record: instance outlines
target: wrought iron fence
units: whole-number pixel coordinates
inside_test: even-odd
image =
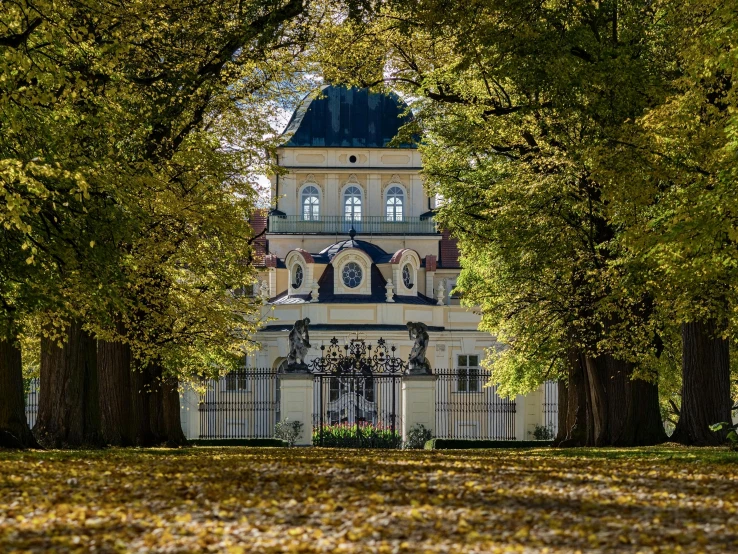
[[[380,216],[347,217],[339,216],[321,216],[315,219],[306,220],[301,216],[273,215],[269,217],[269,231],[274,233],[299,234],[347,234],[352,226],[358,233],[379,235],[383,234],[402,235],[433,234],[437,233],[435,222],[432,218],[408,217],[397,219]]]
[[[515,440],[515,418],[516,406],[515,402],[501,397],[497,394],[495,386],[487,386],[491,372],[480,368],[462,368],[450,370],[436,370],[437,379],[436,386],[436,438],[463,439]]]
[[[24,379],[25,407],[25,414],[29,427],[33,428],[37,419],[39,396],[39,378]]]
[[[556,437],[558,433],[558,410],[559,406],[558,401],[558,389],[559,385],[557,381],[545,381],[544,386],[543,404],[542,408],[544,425],[550,430],[552,437]]]
[[[267,438],[273,437],[276,423],[280,420],[280,385],[276,369],[264,369],[244,368],[217,379],[206,379],[202,383],[206,390],[200,395],[199,408],[200,430],[199,439],[222,439]]]

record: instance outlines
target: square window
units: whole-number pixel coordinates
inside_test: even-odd
[[[457,374],[457,392],[464,392],[477,393],[481,391],[482,386],[479,367],[478,368],[479,355],[458,355]]]

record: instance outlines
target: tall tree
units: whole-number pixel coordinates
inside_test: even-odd
[[[324,30],[322,60],[328,78],[375,86],[390,85],[407,93],[424,136],[424,170],[431,192],[444,198],[435,218],[460,239],[464,270],[457,286],[467,304],[481,306],[482,325],[510,347],[491,359],[495,377],[504,393],[525,392],[548,378],[582,376],[569,381],[583,388],[580,404],[571,403],[572,412],[585,411],[585,417],[576,418],[576,438],[570,434],[567,442],[596,445],[653,443],[663,440],[654,380],[643,362],[653,350],[653,325],[649,297],[640,289],[626,295],[621,285],[619,228],[611,223],[603,182],[592,171],[597,150],[622,123],[637,116],[664,94],[664,60],[655,55],[658,46],[650,30],[658,18],[650,2],[548,3],[495,0],[462,4],[420,0],[383,4],[354,17],[334,18],[337,24]]]
[[[9,233],[1,239],[14,264],[3,268],[14,287],[2,291],[2,319],[7,329],[17,329],[22,313],[48,314],[58,328],[77,330],[83,327],[99,338],[129,345],[137,365],[160,364],[167,384],[182,372],[233,366],[255,327],[255,301],[230,292],[251,281],[249,216],[254,204],[253,174],[269,163],[268,105],[287,78],[300,68],[299,54],[306,36],[305,2],[295,0],[256,2],[226,1],[205,5],[175,0],[155,5],[111,2],[17,2],[0,16],[3,82],[0,91],[4,107],[0,143],[0,220]],[[42,381],[77,390],[66,361],[76,359],[77,338],[64,331],[67,341],[58,346],[52,333],[43,344]],[[50,444],[72,444],[67,418],[54,391],[42,383],[40,428]],[[117,334],[117,322],[136,324],[135,333]],[[110,423],[113,411],[103,406],[104,420]],[[111,377],[103,374],[101,381],[107,388]]]

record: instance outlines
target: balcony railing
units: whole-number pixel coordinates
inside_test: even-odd
[[[352,224],[357,233],[365,235],[408,235],[433,234],[437,232],[435,223],[432,218],[406,217],[399,221],[393,220],[380,216],[369,216],[358,219],[353,219],[340,216],[323,216],[316,220],[305,220],[300,216],[278,215],[269,215],[269,233],[299,234],[348,234]]]

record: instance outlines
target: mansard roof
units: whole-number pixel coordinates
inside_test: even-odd
[[[365,88],[349,88],[327,85],[305,96],[293,114],[283,134],[284,141],[282,146],[291,147],[332,147],[385,148],[398,133],[401,127],[412,120],[412,115],[403,115],[408,106],[395,94],[377,93]],[[401,144],[400,148],[415,148],[413,144]]]

